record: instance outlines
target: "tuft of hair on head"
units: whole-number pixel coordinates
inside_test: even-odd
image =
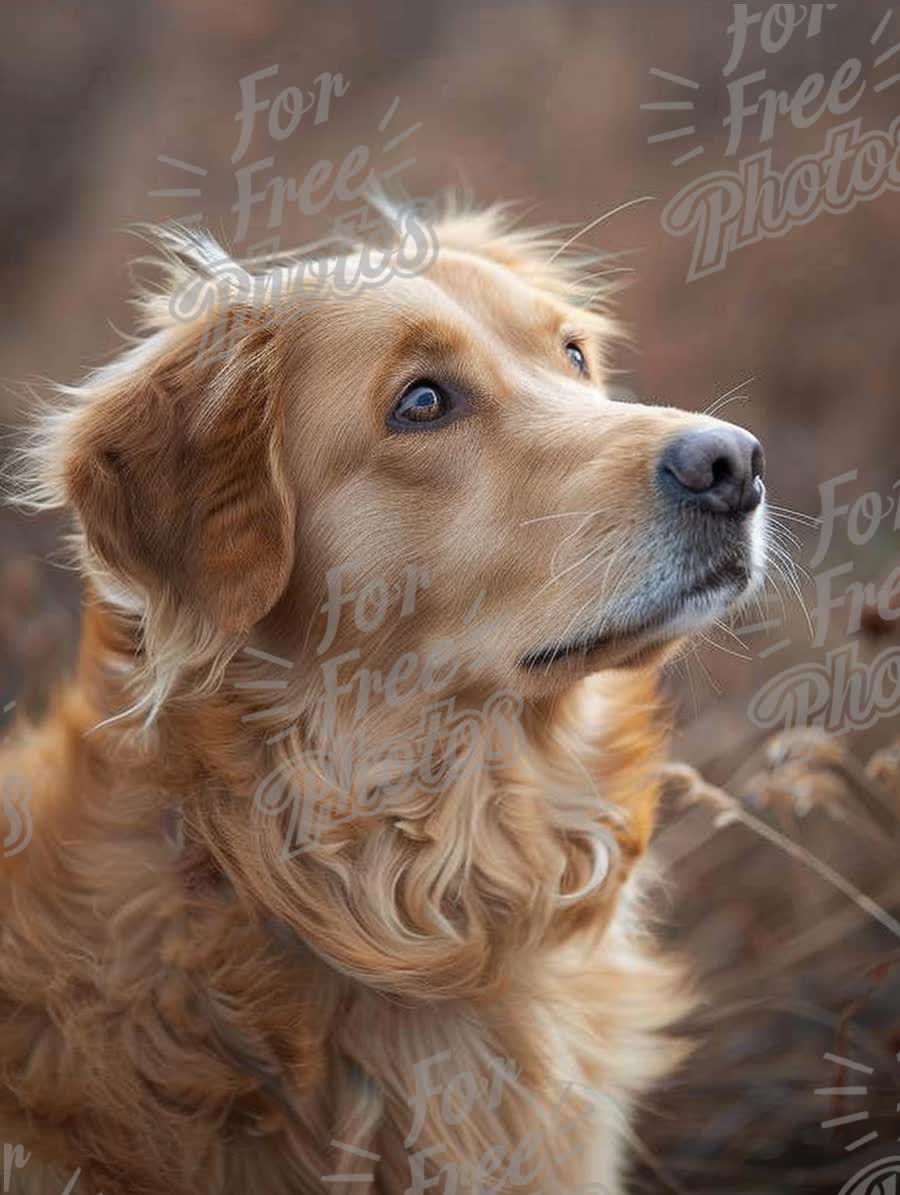
[[[508,267],[532,285],[565,301],[610,319],[610,332],[617,331],[610,317],[611,300],[624,284],[620,276],[627,270],[616,265],[622,254],[581,247],[581,236],[607,216],[581,225],[566,224],[520,227],[533,210],[533,206],[519,212],[520,203],[507,201],[478,209],[452,191],[441,198],[435,219],[441,246],[480,254]]]
[[[148,267],[156,277],[134,277],[135,296],[132,301],[137,313],[137,323],[143,332],[158,332],[195,318],[214,318],[221,315],[230,303],[245,300],[253,294],[253,274],[205,229],[175,222],[157,225],[146,223],[132,226],[130,231],[148,244],[151,251],[132,260],[131,267]]]

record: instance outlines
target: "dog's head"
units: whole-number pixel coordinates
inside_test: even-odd
[[[402,270],[347,295],[301,269],[274,271],[252,296],[217,286],[215,302],[182,318],[166,295],[148,304],[152,335],[88,381],[40,444],[45,503],[69,502],[77,510],[88,560],[105,596],[136,612],[144,622],[148,660],[160,697],[190,671],[220,662],[250,635],[316,670],[327,660],[355,661],[409,692],[437,671],[461,670],[491,686],[537,695],[557,691],[588,673],[651,661],[687,633],[721,615],[760,580],[764,554],[762,450],[750,434],[712,417],[612,400],[606,388],[608,350],[616,329],[605,312],[584,301],[583,265],[536,238],[504,229],[495,214],[450,218],[436,228],[438,251],[418,276]],[[217,247],[185,237],[171,287],[201,286],[215,273]],[[382,258],[390,266],[402,245]]]
[[[644,670],[688,632],[723,613],[757,582],[763,565],[762,453],[752,436],[714,418],[611,400],[605,384],[613,322],[589,303],[577,275],[589,267],[535,237],[504,230],[493,214],[449,219],[436,226],[438,248],[417,273],[407,267],[419,233],[405,225],[397,245],[369,257],[370,283],[348,294],[340,282],[364,271],[360,253],[251,277],[207,241],[167,236],[172,261],[167,290],[144,303],[151,334],[76,391],[35,433],[33,505],[74,507],[82,560],[93,590],[120,612],[94,615],[81,657],[99,677],[101,712],[123,713],[122,685],[99,655],[145,686],[139,703],[153,716],[168,698],[228,679],[219,697],[200,708],[178,705],[163,721],[148,783],[189,798],[192,830],[244,891],[344,972],[401,995],[483,993],[521,948],[607,922],[621,881],[646,844],[652,822],[660,731]],[[614,680],[615,707],[604,739],[576,681],[604,669]],[[307,834],[308,866],[291,866],[295,830],[322,807],[337,820]],[[513,700],[515,751],[504,752],[502,702]],[[204,799],[207,777],[216,792],[257,797],[251,803]],[[434,708],[465,714],[435,728]],[[271,754],[261,732],[274,725],[280,746]]]

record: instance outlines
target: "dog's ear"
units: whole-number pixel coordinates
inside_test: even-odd
[[[285,472],[282,411],[272,334],[264,327],[256,327],[216,360],[203,362],[194,336],[164,334],[157,354],[147,349],[104,374],[104,383],[70,422],[64,448],[61,479],[67,500],[77,512],[88,551],[115,584],[142,601],[146,635],[163,634],[165,625],[193,623],[193,631],[210,644],[242,635],[268,613],[284,590],[294,559],[294,504]]]

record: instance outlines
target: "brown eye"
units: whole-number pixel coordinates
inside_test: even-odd
[[[580,347],[575,342],[568,342],[565,347],[565,351],[569,361],[582,376],[587,376],[588,372],[586,359]]]
[[[409,387],[392,410],[388,421],[391,426],[406,428],[419,425],[434,425],[453,413],[454,405],[449,395],[435,384],[429,381],[420,381]]]

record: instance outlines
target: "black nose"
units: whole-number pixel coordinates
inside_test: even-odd
[[[659,463],[660,480],[666,489],[681,501],[714,513],[749,513],[759,505],[764,495],[763,479],[765,462],[762,446],[756,438],[744,430],[730,425],[683,433],[666,446]]]

